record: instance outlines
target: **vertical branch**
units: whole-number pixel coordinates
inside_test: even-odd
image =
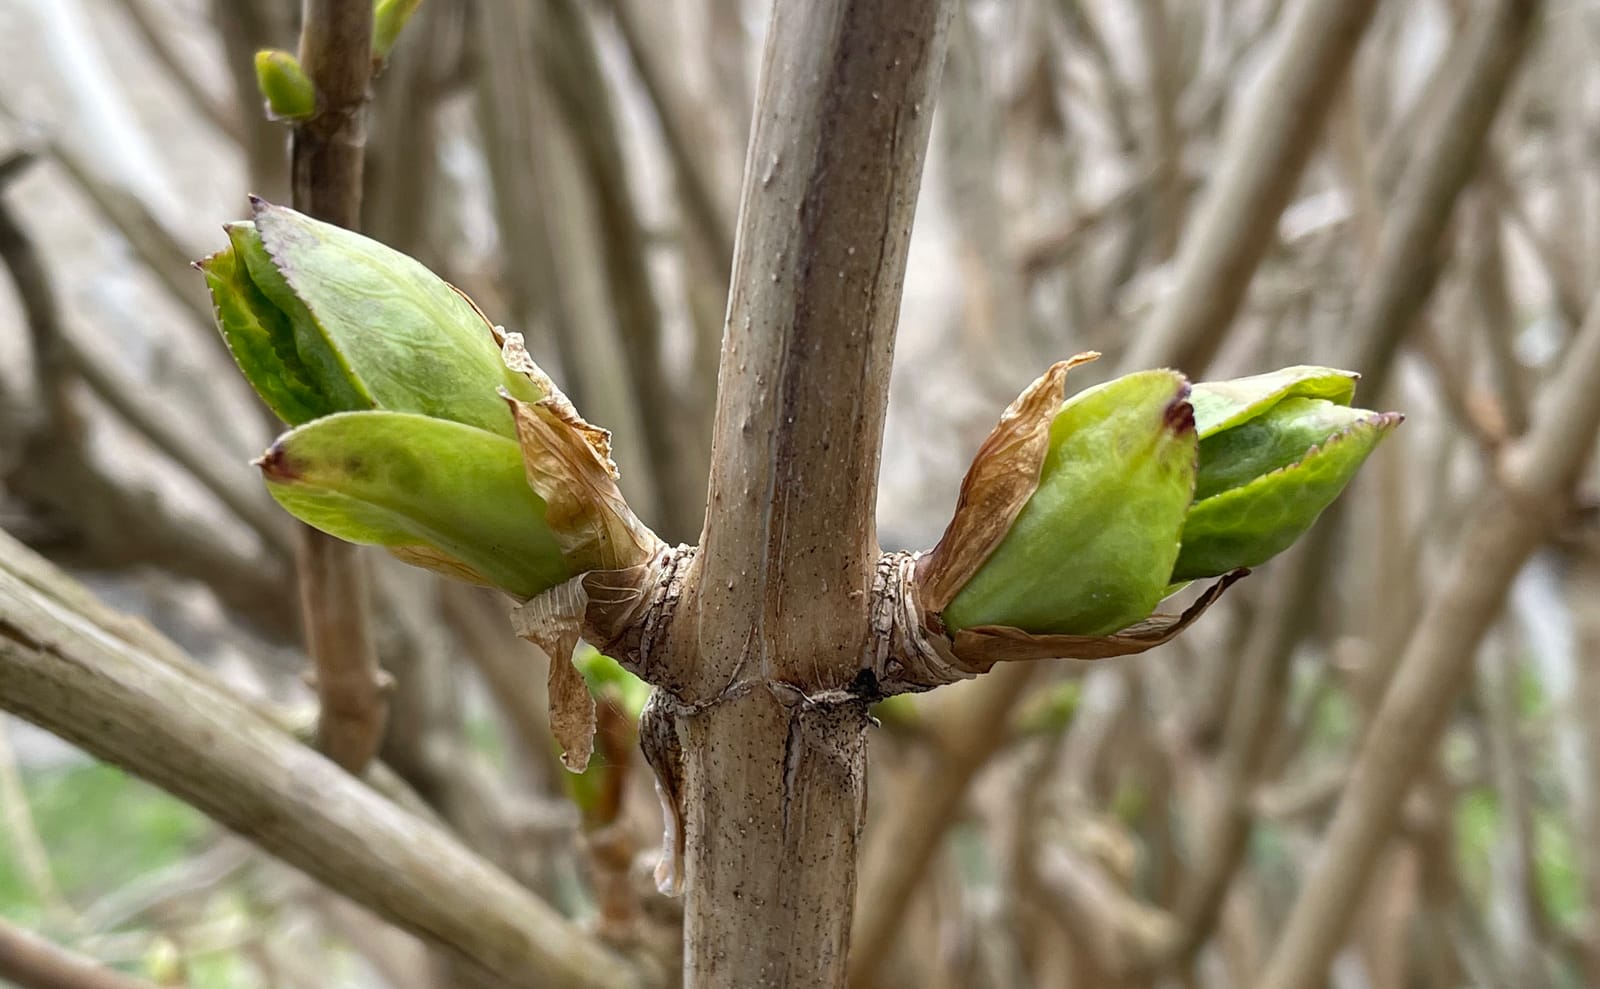
[[[315,665],[321,714],[318,725],[318,746],[347,770],[358,771],[376,754],[388,720],[381,673],[371,634],[370,602],[359,549],[301,525],[297,547],[297,569],[308,650]],[[291,182],[295,208],[353,230],[359,222],[364,141],[363,115],[371,66],[372,4],[366,0],[303,0],[300,59],[318,92],[318,113],[294,128],[291,157]]]
[[[908,4],[885,0],[777,0],[768,32],[744,185],[715,423],[707,524],[671,629],[671,743],[681,750],[687,856],[686,983],[701,987],[769,985],[842,986],[864,797],[866,700],[851,691],[869,638],[870,589],[878,555],[873,515],[889,374],[910,231],[953,0]]]
[[[291,155],[291,181],[295,209],[354,230],[359,222],[365,137],[364,112],[371,67],[372,4],[360,0],[303,0],[299,59],[317,89],[317,113],[294,128]]]

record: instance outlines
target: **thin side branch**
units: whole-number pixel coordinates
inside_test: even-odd
[[[0,703],[8,710],[164,789],[311,877],[480,969],[516,985],[611,989],[636,985],[634,972],[546,904],[433,824],[402,809],[306,747],[183,658],[179,648],[130,618],[131,629],[108,627],[88,618],[75,602],[87,593],[57,573],[48,582],[59,594],[40,589],[50,565],[6,538],[0,542]]]
[[[114,971],[91,959],[70,951],[0,919],[0,979],[21,989],[158,989],[153,983]]]
[[[384,680],[372,636],[370,594],[359,548],[300,525],[296,561],[307,646],[315,666],[321,713],[318,729],[318,745],[344,768],[356,773],[379,752],[388,717]],[[317,89],[318,113],[294,128],[290,177],[296,209],[354,230],[359,222],[365,137],[363,117],[371,68],[372,4],[364,0],[303,0],[299,58]]]
[[[1566,501],[1570,485],[1591,453],[1600,424],[1600,390],[1592,385],[1600,370],[1600,297],[1596,299],[1531,432],[1506,458],[1505,483],[1481,496],[1451,562],[1444,571],[1401,658],[1398,669],[1370,725],[1314,868],[1307,877],[1260,984],[1265,989],[1310,989],[1322,985],[1331,959],[1343,940],[1397,820],[1408,787],[1428,761],[1457,698],[1470,678],[1472,661],[1516,574],[1559,519],[1545,507]]]

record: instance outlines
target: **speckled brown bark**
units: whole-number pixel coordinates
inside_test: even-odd
[[[879,555],[873,519],[883,422],[905,259],[952,0],[778,0],[768,34],[744,188],[727,326],[722,351],[707,523],[667,634],[667,745],[680,762],[686,828],[686,983],[695,986],[842,986],[864,795],[865,700],[849,689],[871,640],[870,591]]]

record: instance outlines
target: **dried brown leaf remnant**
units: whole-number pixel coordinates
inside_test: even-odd
[[[952,637],[954,653],[964,663],[984,671],[998,662],[1062,658],[1094,660],[1138,654],[1170,641],[1195,621],[1234,583],[1248,574],[1249,570],[1239,569],[1228,574],[1212,585],[1179,615],[1157,614],[1112,634],[1099,636],[1059,634],[1035,635],[1007,626],[980,626],[959,630]]]
[[[577,572],[608,571],[638,566],[650,560],[662,546],[660,539],[632,513],[617,485],[617,471],[610,455],[610,433],[585,421],[550,379],[528,358],[519,334],[506,333],[504,351],[508,367],[528,375],[546,394],[539,402],[524,402],[502,392],[512,411],[530,487],[546,502],[546,521],[556,536],[565,557]]]
[[[917,563],[916,582],[919,602],[928,614],[940,613],[991,555],[1039,484],[1040,472],[1050,445],[1050,427],[1063,401],[1066,375],[1072,368],[1099,358],[1097,352],[1085,352],[1054,364],[1017,397],[982,444],[962,482],[954,515],[938,544]]]
[[[549,656],[548,697],[551,730],[561,748],[563,765],[571,772],[581,772],[586,768],[593,749],[596,726],[595,704],[581,673],[573,663],[573,655],[579,643],[587,599],[581,575],[555,587],[513,610],[511,619],[518,635],[538,646]]]

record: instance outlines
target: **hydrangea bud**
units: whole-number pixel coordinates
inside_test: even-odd
[[[375,0],[373,16],[372,58],[379,63],[388,58],[403,28],[420,6],[421,0]]]
[[[1399,413],[1379,413],[1351,407],[1357,374],[1329,368],[1301,366],[1252,377],[1196,385],[1191,393],[1200,443],[1200,460],[1195,498],[1183,530],[1183,547],[1172,576],[1178,582],[1213,576],[1238,568],[1256,566],[1292,545],[1336,498],[1380,440],[1404,419]]]
[[[1036,487],[993,552],[943,611],[943,620],[951,630],[991,624],[1021,628],[1037,634],[1105,634],[1126,626],[1149,614],[1164,595],[1179,548],[1185,516],[1194,491],[1197,440],[1186,380],[1176,371],[1156,370],[1131,374],[1084,391],[1063,403],[1049,426],[1049,442]]]
[[[492,325],[470,301],[416,260],[361,235],[254,198],[254,220],[226,226],[231,247],[198,263],[211,291],[218,325],[244,376],[271,409],[292,426],[335,412],[384,409],[448,419],[514,438],[513,418],[495,390],[502,387],[524,402],[544,397],[528,378],[505,367]]]
[[[1084,356],[1051,369],[1008,409],[968,470],[955,516],[938,546],[917,563],[918,603],[952,641],[959,659],[977,667],[996,659],[1064,655],[1093,658],[1141,651],[1170,638],[1217,597],[1228,581],[1215,586],[1182,615],[1146,618],[1175,584],[1203,577],[1241,574],[1293,544],[1340,492],[1378,442],[1403,417],[1350,408],[1356,374],[1326,368],[1294,367],[1269,374],[1193,386],[1171,369],[1133,373],[1060,401],[1065,371]]]
[[[254,66],[259,90],[265,102],[267,115],[270,119],[292,122],[306,119],[314,115],[317,107],[317,96],[315,86],[294,54],[281,49],[261,49],[254,56]]]
[[[286,433],[257,461],[270,494],[284,509],[311,526],[350,542],[383,546],[403,560],[468,581],[498,587],[526,599],[575,575],[546,521],[546,503],[529,485],[517,441],[467,425],[410,413],[373,411],[337,414],[320,418]]]
[[[383,546],[405,561],[530,598],[582,573],[634,565],[649,558],[659,541],[629,511],[617,488],[607,433],[585,422],[522,349],[520,336],[499,332],[470,301],[415,260],[355,233],[255,199],[254,221],[228,225],[229,248],[198,263],[211,289],[219,327],[245,377],[271,409],[292,426],[258,462],[270,493],[287,511],[316,528],[350,542]]]

